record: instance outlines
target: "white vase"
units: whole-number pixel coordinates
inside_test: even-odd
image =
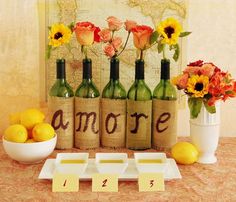
[[[209,164],[215,163],[217,160],[215,154],[218,144],[220,132],[220,103],[216,103],[216,113],[212,114],[210,114],[205,108],[203,104],[201,110],[198,116],[198,117],[194,119],[190,119],[190,135],[192,142],[197,148],[199,152],[199,154],[198,163]]]

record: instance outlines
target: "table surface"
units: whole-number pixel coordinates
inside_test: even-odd
[[[72,193],[52,193],[52,180],[39,180],[38,177],[44,162],[32,165],[24,165],[10,159],[4,151],[1,141],[0,148],[0,201],[58,201],[100,201],[104,202],[109,201],[119,201],[123,202],[128,201],[130,202],[135,201],[182,201],[180,202],[187,201],[236,201],[236,138],[220,138],[219,145],[217,151],[217,163],[210,165],[196,163],[192,165],[178,165],[180,171],[182,176],[182,179],[168,181],[165,182],[165,192],[138,192],[138,187],[137,182],[119,182],[119,193],[97,193],[91,191],[91,182],[80,182],[80,191]],[[112,149],[100,148],[95,150],[89,150],[90,158],[94,158],[96,152],[127,152],[130,159],[133,158],[133,151],[126,149]],[[69,150],[56,150],[47,158],[55,158],[58,152],[71,152],[82,151],[77,149],[73,149]],[[185,138],[180,140],[189,140]],[[151,149],[149,151],[156,151]]]

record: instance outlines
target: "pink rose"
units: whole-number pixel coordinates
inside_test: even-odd
[[[107,18],[108,26],[111,31],[118,31],[120,28],[121,30],[121,28],[123,24],[124,23],[120,22],[122,21],[113,16],[111,16]]]
[[[215,67],[212,63],[204,63],[201,68],[201,73],[204,75],[209,77],[210,79],[214,73]]]
[[[182,75],[178,78],[178,83],[177,84],[178,88],[183,89],[185,89],[187,87],[188,79],[189,77],[187,73]]]
[[[131,29],[131,31],[133,34],[133,39],[135,47],[139,49],[143,50],[149,47],[150,45],[149,41],[150,41],[151,34],[153,33],[153,29],[151,27],[143,25],[139,25]]]
[[[125,24],[125,28],[129,33],[131,30],[131,29],[137,26],[137,22],[130,20],[126,20],[124,24]]]
[[[197,66],[187,66],[187,67],[184,71],[184,73],[186,73],[190,75],[190,76],[194,74],[199,74],[201,69],[201,67]]]
[[[105,46],[104,49],[104,53],[109,57],[113,57],[115,54],[115,50],[113,46],[114,45],[109,44]]]
[[[110,41],[111,39],[111,31],[110,30],[106,28],[107,29],[104,29],[99,32],[99,36],[101,37],[101,41],[105,43]]]
[[[74,28],[73,32],[74,31],[76,35],[76,37],[78,41],[81,45],[91,45],[95,42],[100,42],[100,35],[99,37],[98,32],[100,32],[100,28],[95,26],[95,25],[89,22],[78,22]]]
[[[116,51],[119,49],[122,44],[122,40],[121,37],[115,37],[112,41],[111,43]]]

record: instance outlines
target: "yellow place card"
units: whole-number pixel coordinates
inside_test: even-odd
[[[52,186],[52,192],[78,192],[79,190],[79,179],[78,175],[74,174],[69,174],[55,173],[53,177]]]
[[[164,178],[163,173],[140,173],[138,178],[139,192],[145,192],[160,191],[164,191],[165,189],[164,182]]]
[[[118,192],[118,175],[116,174],[94,174],[92,177],[92,191],[95,192]]]

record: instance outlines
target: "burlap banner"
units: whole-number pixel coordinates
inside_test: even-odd
[[[152,144],[153,148],[160,150],[167,150],[173,146],[177,141],[177,101],[175,100],[165,100],[153,99],[153,113],[152,140]]]
[[[76,148],[85,149],[91,149],[99,147],[100,143],[99,134],[99,118],[100,114],[99,112],[100,98],[83,98],[75,97],[75,146]]]
[[[126,146],[127,148],[139,150],[140,149],[146,149],[151,147],[151,130],[152,110],[152,101],[137,101],[127,100],[127,119],[126,140]]]
[[[74,142],[74,97],[67,98],[59,97],[51,97],[50,95],[48,102],[49,113],[51,124],[54,128],[57,135],[57,141],[56,148],[59,149],[66,149],[73,148]]]
[[[103,98],[101,101],[101,127],[102,131],[101,136],[101,140],[102,146],[109,147],[117,148],[120,147],[125,147],[125,136],[126,128],[125,130],[126,122],[126,100],[110,99]]]

